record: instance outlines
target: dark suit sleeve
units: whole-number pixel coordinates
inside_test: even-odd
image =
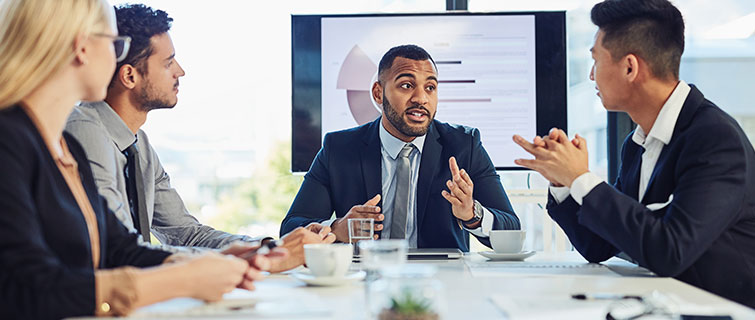
[[[559,204],[555,200],[549,193],[549,199],[547,208],[548,213],[553,220],[562,228],[572,244],[575,248],[587,261],[596,263],[604,261],[616,255],[619,251],[614,246],[586,227],[580,224],[578,220],[578,214],[580,207],[571,196]]]
[[[747,169],[745,151],[747,141],[739,139],[740,135],[733,126],[720,124],[698,128],[686,137],[686,142],[680,150],[678,163],[674,169],[676,179],[673,199],[668,206],[657,211],[651,211],[644,205],[603,183],[594,188],[584,199],[578,218],[581,224],[626,253],[642,265],[662,276],[675,276],[685,270],[700,257],[736,218],[745,196],[744,179]]]
[[[47,245],[32,193],[35,187],[30,184],[33,179],[33,171],[30,167],[38,164],[29,162],[30,147],[9,143],[10,137],[0,139],[0,199],[0,318],[23,319],[56,319],[74,316],[92,315],[94,311],[95,296],[94,289],[94,270],[73,270],[64,265]]]
[[[569,195],[562,203],[557,203],[549,191],[547,209],[549,215],[562,229],[567,236],[574,247],[587,261],[595,263],[602,262],[609,259],[619,253],[620,251],[609,242],[579,223],[578,216],[580,209],[580,205]],[[621,158],[625,159],[627,143],[631,143],[631,133],[624,141],[621,152]],[[620,174],[613,186],[617,190],[623,190],[621,176]],[[618,172],[623,172],[623,164]]]
[[[516,230],[520,229],[520,222],[511,205],[502,185],[501,181],[490,158],[481,143],[480,134],[478,129],[473,129],[472,134],[472,149],[469,169],[467,170],[474,185],[474,198],[494,215],[495,219],[492,230]],[[476,237],[485,245],[490,246],[489,238],[485,237]]]
[[[286,216],[281,224],[280,235],[282,236],[301,226],[305,226],[313,222],[321,222],[330,218],[334,210],[331,200],[329,157],[331,135],[327,134],[325,137],[322,148],[318,153],[305,177],[303,182]]]

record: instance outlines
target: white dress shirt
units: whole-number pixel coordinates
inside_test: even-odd
[[[638,201],[642,201],[654,169],[663,147],[669,143],[672,137],[675,126],[683,105],[690,91],[690,87],[685,81],[679,81],[677,86],[662,107],[649,133],[645,134],[644,130],[639,126],[635,129],[632,140],[644,149],[640,173],[638,196]],[[565,187],[550,187],[550,191],[557,203],[561,203],[570,195],[581,206],[583,199],[592,189],[603,181],[600,177],[590,172],[581,175],[573,181],[571,188]]]

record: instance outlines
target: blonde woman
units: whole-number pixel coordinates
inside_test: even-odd
[[[128,49],[128,38],[118,36],[112,9],[105,0],[1,0],[0,5],[0,319],[55,319],[72,316],[95,315],[124,315],[137,307],[180,296],[214,301],[237,286],[250,288],[260,274],[244,260],[220,254],[210,254],[180,259],[165,252],[136,245],[136,235],[127,233],[97,193],[89,165],[79,144],[62,130],[75,102],[103,100],[116,64],[116,56],[123,57]]]

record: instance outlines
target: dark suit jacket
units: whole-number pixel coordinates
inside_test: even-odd
[[[589,262],[603,261],[623,251],[643,266],[662,276],[669,276],[755,308],[755,153],[751,144],[735,120],[705,98],[697,88],[692,87],[679,115],[670,142],[662,150],[641,203],[637,201],[642,148],[631,140],[631,134],[624,142],[620,175],[613,187],[605,183],[598,184],[584,199],[581,207],[570,197],[557,206],[552,197],[548,207],[551,217],[563,228],[575,247]],[[667,202],[672,194],[673,199],[668,206],[656,211],[648,210],[647,204]]]
[[[510,204],[492,162],[481,144],[479,131],[473,128],[451,125],[434,120],[428,131],[422,153],[418,180],[416,220],[418,248],[457,248],[469,252],[469,241],[468,232],[461,229],[452,213],[451,206],[440,194],[446,188],[445,182],[451,178],[447,160],[455,155],[460,168],[466,169],[474,184],[474,197],[496,217],[492,229],[520,229],[519,221]],[[380,118],[372,122],[352,129],[326,134],[322,148],[317,155],[281,227],[281,234],[287,233],[297,227],[329,219],[334,211],[337,217],[343,217],[352,206],[362,204],[377,194],[381,194],[381,143],[379,137]],[[483,244],[490,246],[488,238],[478,238]]]
[[[84,217],[57,166],[36,128],[23,110],[19,106],[0,111],[0,319],[58,319],[63,317],[93,315],[95,308],[95,287],[89,236]],[[69,149],[77,162],[82,182],[96,214],[99,229],[101,257],[100,265],[102,269],[128,265],[143,267],[160,264],[170,253],[137,246],[136,235],[128,233],[126,229],[107,208],[103,200],[98,194],[88,162],[82,148],[71,136],[64,134]]]

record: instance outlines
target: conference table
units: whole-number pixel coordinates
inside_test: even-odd
[[[729,315],[734,319],[755,319],[755,310],[733,302],[671,278],[657,277],[647,270],[615,257],[601,264],[589,264],[575,251],[552,253],[539,252],[523,261],[491,261],[477,253],[467,253],[460,259],[410,261],[406,263],[432,265],[438,269],[434,277],[441,286],[442,319],[604,319],[610,300],[577,300],[572,298],[572,294],[607,294],[647,296],[655,291],[671,298],[682,314],[717,315]],[[206,319],[229,318],[260,319],[368,319],[365,281],[355,281],[339,286],[309,286],[291,275],[307,271],[303,266],[286,273],[269,275],[265,280],[257,282],[255,291],[236,290],[226,295],[222,301],[208,304],[197,300],[185,298],[170,300],[136,310],[131,316],[135,318],[179,318]],[[360,263],[354,263],[351,268],[358,271],[361,267]]]

